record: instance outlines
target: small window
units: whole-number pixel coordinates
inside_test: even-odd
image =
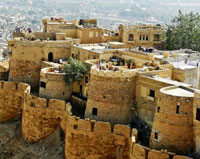
[[[97,108],[93,108],[92,113],[93,115],[97,116],[98,110]]]
[[[155,96],[155,91],[151,89],[150,88],[149,96],[154,98]]]
[[[129,41],[133,41],[133,34],[129,34]]]
[[[78,125],[74,125],[73,128],[76,130],[78,130]]]
[[[86,76],[85,79],[85,83],[86,85],[89,81],[88,76]]]
[[[42,88],[46,88],[46,83],[45,82],[41,82],[40,84]]]
[[[155,131],[154,134],[154,139],[158,140],[158,135],[159,135],[158,131]]]
[[[142,40],[142,37],[141,34],[139,40]]]
[[[157,112],[160,113],[160,107],[158,105],[157,110]]]
[[[146,39],[147,42],[149,40],[149,36],[147,34]]]
[[[200,121],[200,108],[197,108],[196,111],[196,120]]]
[[[145,40],[145,35],[143,35],[143,40]]]
[[[176,109],[176,114],[179,114],[180,112],[180,106],[181,105],[177,104]]]

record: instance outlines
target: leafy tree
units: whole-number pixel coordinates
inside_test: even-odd
[[[65,81],[67,85],[71,85],[74,84],[72,83],[76,81],[80,82],[84,75],[87,71],[87,69],[86,65],[85,65],[81,62],[72,58],[73,57],[70,57],[68,62],[70,63],[65,65],[64,66],[63,71],[61,72],[65,73],[64,80]]]
[[[166,45],[167,49],[171,50],[183,48],[184,49],[186,48],[198,51],[200,51],[200,16],[198,13],[194,14],[193,12],[186,14],[184,14],[180,11],[179,10],[179,15],[172,20],[170,25],[168,25],[168,28],[166,32]]]

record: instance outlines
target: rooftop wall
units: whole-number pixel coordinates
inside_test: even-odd
[[[177,155],[174,153],[169,152],[165,150],[159,151],[153,149],[147,148],[149,147],[142,146],[139,144],[134,144],[131,150],[131,152],[130,159],[192,159],[192,158],[185,156]]]

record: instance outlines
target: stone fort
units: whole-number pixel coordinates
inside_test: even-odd
[[[9,121],[22,115],[22,135],[27,142],[38,142],[46,138],[58,129],[62,129],[65,135],[65,159],[182,159],[199,158],[200,152],[200,112],[199,67],[200,53],[191,50],[157,51],[162,46],[161,37],[165,29],[159,25],[120,25],[119,30],[114,31],[98,27],[96,19],[86,19],[69,21],[59,18],[43,19],[44,32],[29,32],[25,30],[13,33],[13,39],[8,42],[8,59],[0,63],[0,113],[0,122]],[[64,66],[69,57],[79,60],[89,67],[81,82],[74,82],[72,86],[68,86],[63,79],[65,73],[60,71]]]

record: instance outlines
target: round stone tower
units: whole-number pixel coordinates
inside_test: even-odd
[[[45,68],[41,70],[40,75],[40,83],[39,96],[43,98],[52,99],[58,99],[65,100],[69,100],[69,98],[72,92],[72,87],[67,85],[63,79],[65,74],[60,72],[61,68],[57,67],[48,67],[50,68]]]
[[[193,90],[185,87],[179,86],[170,86],[172,87],[167,87],[160,90],[160,96],[157,103],[156,112],[154,116],[154,121],[150,139],[150,147],[156,149],[166,149],[169,151],[178,153],[185,154],[189,153],[193,148],[193,99],[194,95]]]
[[[89,86],[88,90],[88,100],[86,108],[85,117],[88,118],[95,120],[111,122],[111,124],[119,123],[122,124],[130,124],[131,121],[133,117],[134,112],[133,111],[134,91],[135,87],[134,82],[135,71],[117,71],[115,72],[111,70],[100,70],[95,67],[97,66],[93,66],[91,70],[91,74]]]

